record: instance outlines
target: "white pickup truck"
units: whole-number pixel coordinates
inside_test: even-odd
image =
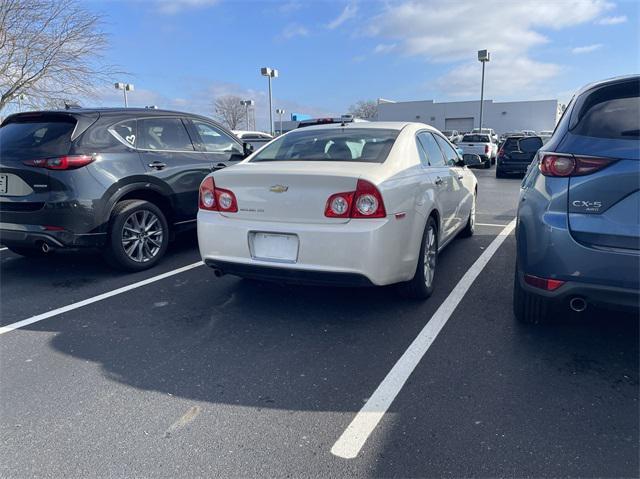
[[[463,154],[474,154],[479,156],[483,162],[484,169],[488,169],[495,160],[497,153],[497,144],[493,142],[489,134],[481,133],[472,133],[463,136],[462,141],[458,142],[457,147],[462,150]]]

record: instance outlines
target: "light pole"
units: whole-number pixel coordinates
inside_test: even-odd
[[[286,112],[284,111],[286,110],[278,108],[280,109],[276,109],[276,113],[279,115],[280,131],[280,135],[284,134],[283,133],[282,129],[283,125],[282,120],[282,115]]]
[[[262,67],[261,72],[262,76],[268,77],[268,83],[269,105],[269,112],[270,130],[270,134],[273,135],[274,133],[273,117],[272,100],[272,91],[271,78],[278,78],[278,70],[274,68],[266,67]]]
[[[250,130],[249,123],[249,107],[251,107],[255,104],[254,100],[241,100],[240,103],[241,105],[245,106],[245,110],[246,128],[248,130]]]
[[[116,82],[114,85],[116,90],[122,90],[124,95],[124,99],[125,107],[128,107],[127,92],[128,91],[134,91],[134,85],[132,84],[120,82]]]
[[[485,67],[485,63],[490,61],[490,54],[488,50],[479,50],[478,53],[478,59],[482,64],[482,71],[481,90],[480,113],[479,123],[480,133],[482,133],[483,109],[484,87]]]
[[[18,95],[19,112],[23,111],[22,110],[22,101],[26,100],[27,98],[25,94],[23,93],[22,93]]]

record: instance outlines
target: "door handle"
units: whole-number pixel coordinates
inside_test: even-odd
[[[437,178],[436,176],[436,179],[434,183],[437,185],[441,185],[443,182],[442,178],[438,176]]]
[[[154,168],[160,170],[166,167],[167,166],[166,163],[164,163],[159,161],[155,161],[153,162],[148,164],[149,167]]]

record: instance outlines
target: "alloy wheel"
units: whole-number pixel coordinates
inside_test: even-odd
[[[153,212],[144,209],[133,212],[126,220],[123,227],[121,241],[126,255],[132,260],[139,263],[144,263],[150,261],[157,255],[161,248],[164,240],[164,233],[162,225],[159,219]]]
[[[437,250],[436,232],[434,226],[430,226],[425,239],[424,258],[424,277],[426,286],[430,288],[433,282],[435,273]]]

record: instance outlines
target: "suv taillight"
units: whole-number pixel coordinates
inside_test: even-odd
[[[498,155],[499,157],[503,157],[504,155],[504,148],[500,148],[499,152],[498,150]]]
[[[95,161],[95,157],[87,155],[70,155],[58,157],[29,160],[24,161],[23,164],[38,168],[43,168],[53,170],[71,170],[83,167]]]
[[[325,216],[332,218],[382,218],[386,217],[386,212],[382,196],[377,188],[371,183],[365,180],[359,179],[356,187],[356,191],[332,194],[327,201],[325,208]]]
[[[602,169],[614,162],[615,160],[606,158],[584,157],[564,154],[548,153],[541,153],[541,159],[539,163],[539,169],[544,176],[559,177],[582,176],[590,174]]]
[[[206,177],[200,185],[199,194],[199,208],[204,210],[225,212],[230,213],[234,213],[238,211],[237,201],[234,193],[229,190],[218,188],[215,185],[213,177]]]
[[[488,154],[490,150],[490,146],[489,145],[485,145],[485,154]]]

